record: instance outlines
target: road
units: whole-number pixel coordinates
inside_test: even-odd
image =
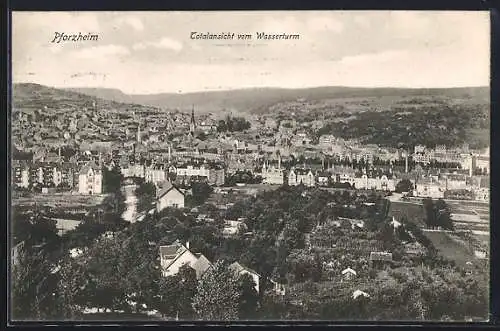
[[[125,199],[126,209],[122,215],[122,218],[126,221],[133,223],[136,221],[137,211],[137,198],[135,194],[136,185],[127,185],[123,187],[125,195]]]

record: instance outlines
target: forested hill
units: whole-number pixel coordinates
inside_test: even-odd
[[[123,111],[147,108],[139,105],[119,102],[104,98],[93,96],[75,91],[62,89],[31,83],[15,83],[12,88],[12,104],[14,109],[42,109],[46,107],[50,109],[79,109],[77,110],[92,109],[96,103],[100,109],[122,109]]]
[[[164,108],[183,109],[190,109],[194,104],[198,111],[219,111],[224,109],[233,111],[255,113],[265,113],[274,105],[303,99],[309,103],[332,99],[357,99],[361,101],[365,98],[377,98],[389,97],[394,99],[409,97],[429,97],[471,100],[477,103],[487,103],[489,99],[489,88],[485,87],[430,89],[375,88],[335,87],[322,87],[295,89],[267,88],[257,88],[189,93],[166,93],[141,95],[137,94],[126,94],[117,89],[97,88],[73,88],[69,90],[105,99],[121,102],[155,106]]]

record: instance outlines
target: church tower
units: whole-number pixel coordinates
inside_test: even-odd
[[[196,126],[194,114],[194,106],[193,104],[192,110],[190,126],[190,133],[193,137],[195,132]]]
[[[137,143],[140,143],[141,141],[141,136],[140,127],[140,123],[138,123],[137,132],[137,138],[136,136]]]

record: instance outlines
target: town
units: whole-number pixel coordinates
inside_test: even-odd
[[[196,104],[187,109],[162,109],[158,107],[116,103],[83,94],[29,84],[17,86],[20,102],[14,103],[12,127],[12,194],[14,240],[11,257],[14,268],[29,262],[42,280],[31,280],[29,290],[15,289],[20,301],[15,311],[26,318],[33,314],[46,320],[62,314],[68,318],[126,312],[159,319],[354,319],[480,319],[487,310],[487,287],[489,248],[489,148],[471,148],[466,141],[456,146],[416,144],[399,148],[339,137],[333,133],[317,134],[313,123],[282,119],[275,112],[263,115],[237,113],[197,112]],[[435,283],[420,290],[409,283],[424,284],[431,279]],[[305,100],[292,101],[293,110]],[[29,272],[18,277],[31,277]]]

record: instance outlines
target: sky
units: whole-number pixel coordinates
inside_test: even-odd
[[[322,86],[392,87],[442,87],[489,86],[490,40],[489,12],[329,11],[227,12],[12,12],[12,82],[30,82],[57,87],[98,87],[115,88],[129,94],[178,93],[258,87],[296,88]],[[192,32],[211,33],[252,33],[253,40],[194,40],[190,38]],[[64,41],[52,43],[56,32],[68,34],[98,34],[98,41]],[[299,40],[256,40],[256,32],[300,34]]]

